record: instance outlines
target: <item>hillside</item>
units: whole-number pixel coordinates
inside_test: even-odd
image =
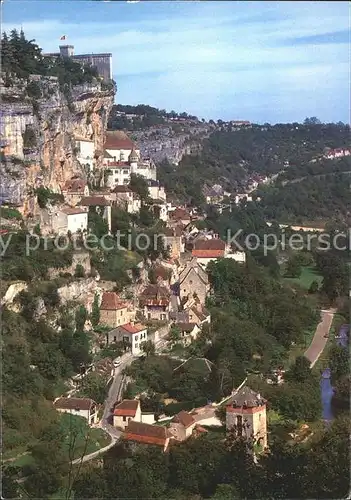
[[[42,186],[59,193],[61,185],[75,174],[87,175],[78,162],[74,139],[78,135],[94,141],[97,154],[95,160],[97,169],[102,166],[104,135],[108,116],[114,100],[115,88],[114,84],[108,85],[97,79],[94,68],[81,66],[67,59],[51,62],[42,56],[41,51],[35,43],[26,39],[23,33],[18,34],[14,29],[9,37],[4,33],[2,40],[2,71],[0,81],[2,100],[2,116],[0,133],[3,151],[0,174],[2,179],[1,194],[2,198],[23,208],[24,214],[33,213],[36,208],[34,190]]]

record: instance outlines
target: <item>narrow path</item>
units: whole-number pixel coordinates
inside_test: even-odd
[[[336,311],[335,309],[330,309],[328,310],[321,310],[321,320],[316,329],[314,336],[310,345],[306,351],[305,350],[304,356],[309,360],[311,364],[312,369],[319,358],[323,351],[328,340],[327,335],[328,335],[331,327],[334,315]]]

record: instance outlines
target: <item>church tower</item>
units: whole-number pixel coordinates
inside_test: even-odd
[[[231,397],[226,404],[226,427],[227,431],[235,428],[239,435],[249,438],[253,438],[255,444],[260,445],[264,450],[267,446],[267,429],[266,406],[266,401],[261,397],[259,393],[256,393],[247,386],[244,386],[233,393]]]

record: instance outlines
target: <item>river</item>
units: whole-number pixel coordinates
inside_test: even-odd
[[[335,411],[332,406],[333,388],[331,382],[331,372],[330,368],[326,368],[322,373],[321,376],[320,386],[321,390],[322,410],[322,417],[324,421],[330,422],[335,416]],[[337,345],[347,348],[348,346],[348,339],[349,325],[342,325],[339,330],[339,334],[336,338]]]

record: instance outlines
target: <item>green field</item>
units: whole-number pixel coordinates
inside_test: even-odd
[[[307,290],[308,290],[310,286],[313,281],[317,281],[320,286],[323,278],[313,266],[308,266],[306,267],[302,267],[302,269],[301,274],[299,278],[283,278],[287,283],[296,284]]]
[[[62,415],[61,425],[66,437],[63,445],[68,457],[70,448],[72,448],[74,458],[80,458],[83,454],[87,455],[109,444],[110,442],[110,436],[105,433],[102,429],[96,429],[90,428],[82,417],[74,416],[67,414]],[[10,462],[12,465],[20,467],[28,466],[33,463],[33,459],[30,453],[22,447],[21,449],[15,450],[17,449],[11,450],[11,457],[10,455],[3,457],[3,459],[19,457]],[[29,444],[35,444],[34,442]]]

